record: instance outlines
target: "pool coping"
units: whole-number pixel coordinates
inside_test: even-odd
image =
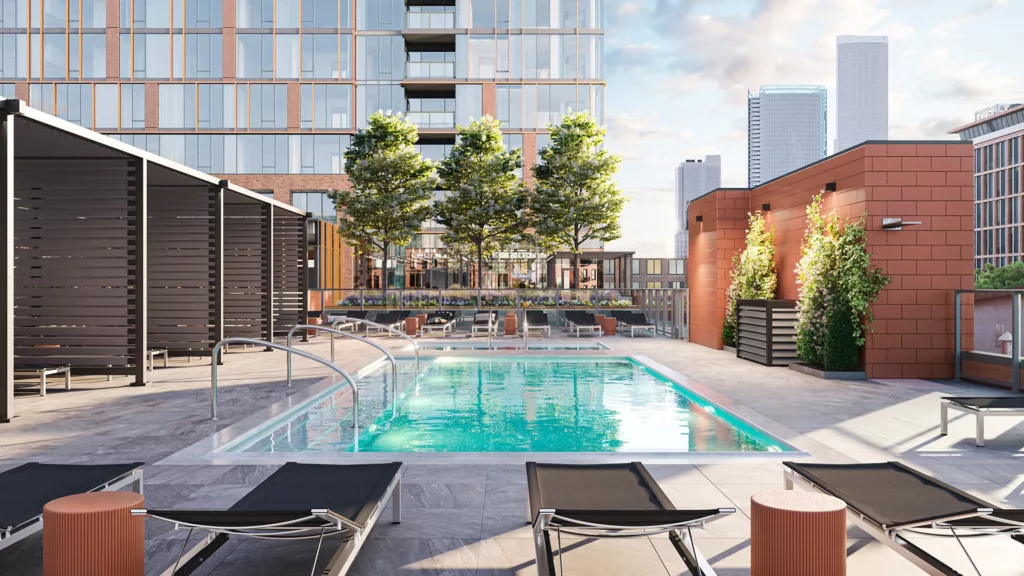
[[[588,464],[634,461],[662,464],[719,463],[786,460],[807,458],[812,455],[787,438],[799,437],[814,444],[818,443],[772,419],[734,402],[727,397],[643,355],[636,354],[616,355],[590,355],[590,358],[620,359],[633,361],[709,402],[768,435],[792,450],[773,452],[520,452],[340,452],[225,452],[224,448],[244,439],[271,420],[300,409],[316,398],[325,395],[341,381],[336,377],[327,377],[157,462],[158,465],[270,465],[291,462],[334,464],[386,463],[400,460],[407,463],[448,465],[455,464],[523,464],[529,461],[551,461]],[[382,357],[368,363],[352,374],[357,381],[383,366],[387,359]],[[497,357],[487,351],[468,351],[467,357],[479,358]],[[421,358],[456,357],[448,354],[422,354]],[[553,354],[532,354],[528,357],[555,358]],[[409,355],[396,357],[402,360],[413,360]],[[508,358],[514,354],[502,354],[497,356]],[[573,354],[572,359],[588,356]]]

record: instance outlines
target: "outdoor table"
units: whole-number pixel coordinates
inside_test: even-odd
[[[415,317],[418,321],[418,326],[421,328],[426,325],[428,315],[424,313],[425,314],[416,314]]]
[[[504,334],[507,336],[515,336],[517,333],[517,317],[514,311],[507,311],[504,320]]]
[[[617,321],[614,317],[600,314],[595,314],[595,319],[602,328],[602,333],[606,336],[615,335],[616,331]]]
[[[844,502],[834,497],[810,491],[779,490],[759,493],[751,496],[751,576],[846,576],[846,507]]]
[[[412,316],[405,319],[405,331],[407,335],[411,336],[415,336],[418,334],[419,326],[419,320],[417,316]]]
[[[142,576],[144,572],[145,549],[143,516],[131,516],[130,509],[144,507],[142,495],[135,492],[112,491],[77,494],[56,499],[46,504],[43,510],[43,558],[44,576]]]

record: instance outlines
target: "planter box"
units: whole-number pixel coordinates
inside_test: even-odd
[[[769,366],[784,366],[797,362],[796,347],[796,332],[797,314],[795,301],[775,300],[738,300],[737,305],[737,331],[736,348],[738,357]]]
[[[849,380],[853,381],[860,380],[866,380],[866,373],[862,371],[827,371],[799,363],[792,363],[788,365],[789,369],[805,374],[828,380]]]
[[[734,354],[737,352],[737,349],[734,347],[726,345],[723,345],[723,350]]]

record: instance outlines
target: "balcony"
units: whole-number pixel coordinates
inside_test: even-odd
[[[455,15],[454,11],[445,11],[443,12],[406,12],[405,29],[455,29]]]
[[[455,79],[455,62],[406,62],[406,79],[432,79],[436,78],[443,79]]]
[[[420,129],[428,129],[432,128],[437,129],[453,129],[455,126],[455,113],[451,111],[438,111],[430,112],[416,111],[406,112],[406,118],[417,125]]]

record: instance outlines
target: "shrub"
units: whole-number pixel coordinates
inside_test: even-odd
[[[990,264],[985,264],[984,268],[976,272],[975,289],[1014,289],[1024,287],[1024,262],[1018,261],[1003,267],[997,268]]]
[[[759,211],[749,215],[748,229],[746,235],[746,248],[733,256],[733,267],[730,273],[731,282],[727,292],[726,313],[722,331],[723,343],[730,346],[736,346],[736,309],[737,301],[743,299],[774,299],[777,282],[777,276],[774,266],[774,227],[766,229],[763,215]]]
[[[891,279],[871,264],[871,257],[865,246],[866,235],[864,218],[854,221],[845,221],[834,213],[822,217],[821,210],[822,196],[818,195],[807,209],[808,225],[802,245],[802,255],[796,269],[800,293],[798,302],[797,351],[799,358],[806,364],[832,370],[848,369],[857,366],[860,349],[865,343],[865,325],[871,321],[870,305]]]

